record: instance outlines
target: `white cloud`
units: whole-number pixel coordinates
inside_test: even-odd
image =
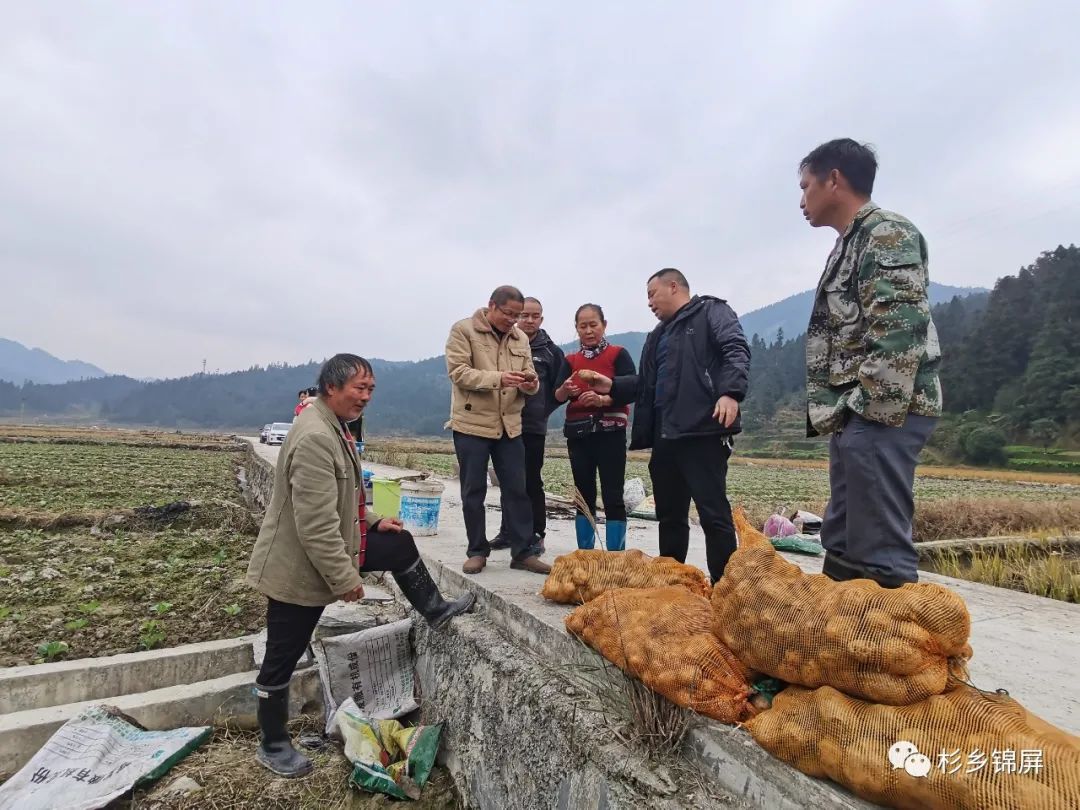
[[[643,280],[660,266],[680,266],[697,289],[725,296],[743,313],[814,285],[833,236],[807,228],[799,215],[795,164],[817,142],[844,134],[876,143],[881,161],[876,199],[914,218],[930,239],[933,278],[946,283],[988,285],[1060,242],[1075,241],[1080,159],[1072,145],[1080,116],[1075,84],[1080,62],[1071,39],[1080,11],[1046,4],[1019,7],[955,1],[884,7],[842,2],[726,8],[723,4],[329,4],[306,8],[247,4],[24,4],[11,9],[0,37],[0,335],[139,376],[171,376],[207,366],[224,370],[273,361],[301,362],[345,349],[397,360],[439,354],[450,322],[471,312],[497,283],[516,283],[544,300],[552,334],[568,339],[573,309],[586,299],[604,304],[613,330],[649,328]]]

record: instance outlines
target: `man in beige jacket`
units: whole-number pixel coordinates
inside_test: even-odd
[[[397,517],[383,517],[366,512],[360,489],[362,478],[354,441],[345,423],[359,418],[375,390],[374,372],[367,360],[352,354],[338,354],[326,362],[319,373],[318,398],[299,413],[278,455],[272,497],[250,559],[247,582],[268,597],[266,653],[255,685],[262,741],[257,753],[258,761],[276,774],[287,777],[303,776],[313,768],[311,762],[292,747],[287,728],[289,683],[296,664],[308,644],[325,606],[339,599],[350,602],[364,597],[360,571],[390,571],[403,594],[435,630],[472,605],[471,593],[449,603],[443,599],[420,557],[414,540]]]
[[[467,558],[462,570],[470,575],[482,572],[491,549],[487,540],[485,501],[489,458],[493,465],[501,488],[504,535],[512,550],[510,567],[547,575],[551,567],[540,560],[541,547],[533,532],[532,508],[525,487],[525,453],[522,432],[521,412],[526,397],[540,390],[528,337],[515,326],[524,307],[524,296],[515,286],[500,286],[493,291],[487,307],[452,325],[446,346],[446,360],[451,384],[451,417],[446,426],[452,429],[459,468],[463,512],[468,540]]]

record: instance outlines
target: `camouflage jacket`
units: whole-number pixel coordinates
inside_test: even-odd
[[[867,201],[835,246],[819,282],[806,338],[807,382],[807,431],[810,436],[832,433],[844,425],[847,409],[890,426],[901,427],[908,412],[930,416],[941,415],[942,398],[938,372],[940,352],[936,329],[931,317],[928,297],[927,242],[909,220]]]

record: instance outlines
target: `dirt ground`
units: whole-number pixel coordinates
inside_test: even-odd
[[[226,728],[217,728],[212,739],[180,763],[155,784],[110,803],[110,810],[258,810],[373,810],[395,806],[427,810],[459,810],[462,806],[448,771],[435,768],[419,800],[403,803],[385,796],[365,792],[348,784],[351,768],[340,743],[332,742],[322,751],[303,750],[314,762],[315,770],[308,777],[292,780],[276,777],[253,759],[259,734]],[[168,789],[178,777],[190,777],[201,786],[202,790],[186,795],[168,795]],[[320,725],[305,717],[290,724],[294,742],[304,733],[315,731]]]

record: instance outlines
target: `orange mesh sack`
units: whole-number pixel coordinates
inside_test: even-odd
[[[827,686],[813,691],[791,686],[777,695],[771,707],[746,723],[751,735],[769,752],[811,776],[831,778],[865,799],[890,807],[924,810],[990,810],[1061,810],[1080,807],[1080,748],[1067,743],[1067,734],[1046,735],[1028,723],[1025,709],[1011,698],[985,694],[964,685],[905,707],[877,705],[849,697]]]
[[[617,588],[650,588],[678,585],[704,597],[709,597],[710,587],[706,575],[699,569],[667,557],[652,557],[636,549],[622,552],[611,552],[600,550],[579,550],[556,558],[541,592],[543,597],[552,601],[567,604],[580,604],[591,600],[605,592]]]
[[[574,610],[564,619],[567,629],[620,669],[674,703],[726,723],[735,723],[751,715],[746,668],[716,639],[710,629],[710,609],[708,600],[678,585],[654,589],[614,589]]]
[[[733,511],[733,521],[736,529],[737,539],[737,544],[739,548],[758,546],[766,548],[774,548],[766,535],[752,524],[741,507],[736,507]]]
[[[946,690],[951,675],[966,676],[965,661],[972,656],[969,644],[970,617],[962,598],[942,586],[922,582],[888,590],[867,579],[838,583],[823,575],[807,575],[768,546],[752,543],[741,547],[733,554],[713,592],[714,632],[745,666],[787,682],[813,688],[828,685],[854,696],[892,705],[911,704]],[[741,540],[747,529],[739,526]]]

